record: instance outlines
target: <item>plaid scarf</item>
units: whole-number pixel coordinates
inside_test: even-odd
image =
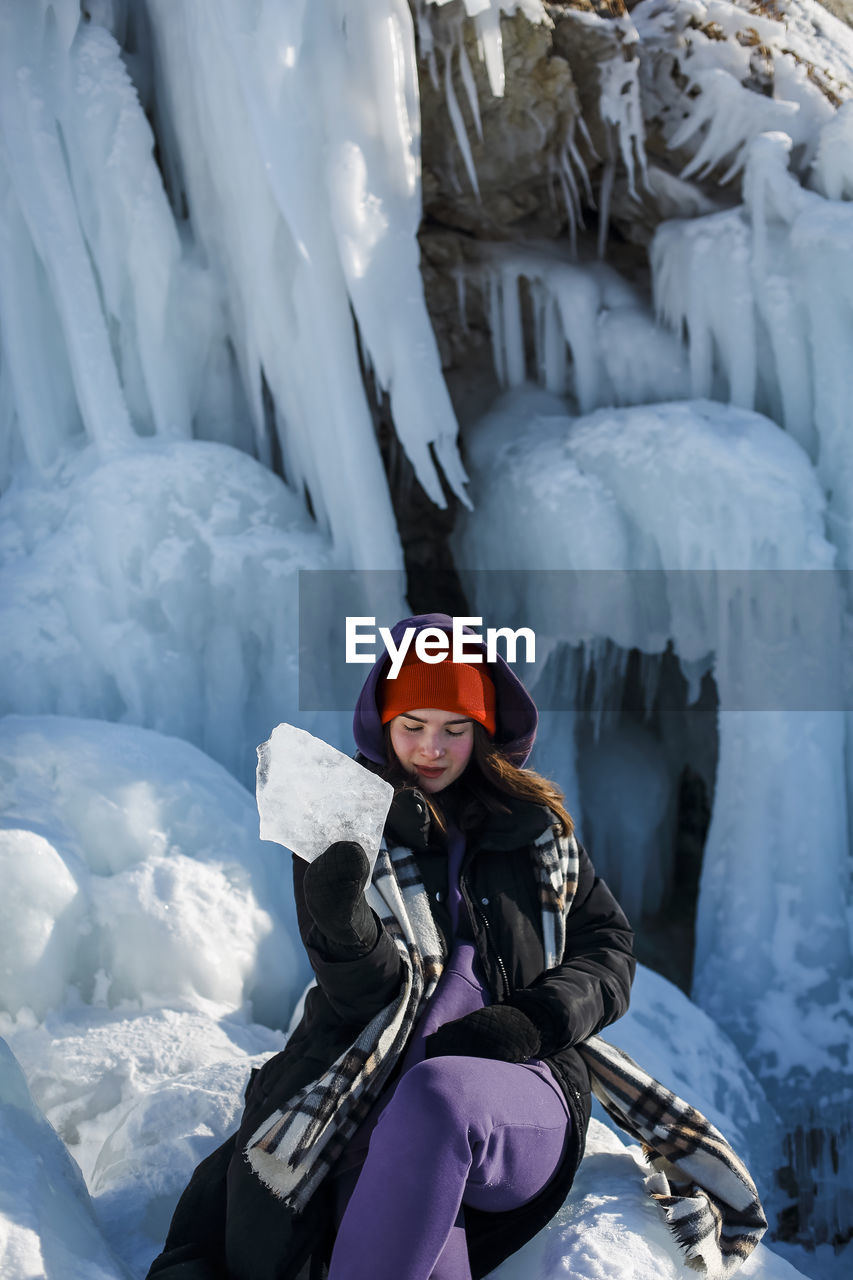
[[[333,1167],[380,1094],[406,1044],[417,1019],[435,989],[442,970],[441,943],[413,854],[404,847],[388,849],[383,841],[366,898],[394,940],[403,960],[404,978],[399,996],[376,1016],[322,1077],[305,1087],[260,1125],[245,1148],[248,1161],[263,1183],[295,1211],[301,1211]],[[726,1280],[744,1262],[759,1241],[767,1225],[757,1191],[747,1169],[716,1128],[703,1115],[651,1077],[627,1055],[594,1035],[576,1046],[589,1069],[593,1091],[609,1115],[641,1145],[653,1171],[646,1183],[649,1193],[661,1207],[689,1265],[714,1280]],[[559,964],[564,951],[567,919],[578,882],[578,852],[575,840],[548,829],[533,845],[533,867],[539,886],[546,970]]]

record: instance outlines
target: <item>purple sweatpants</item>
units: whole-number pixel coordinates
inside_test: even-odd
[[[556,1083],[548,1083],[541,1069],[470,1057],[439,1057],[417,1063],[401,1077],[371,1136],[364,1166],[340,1177],[338,1200],[340,1219],[328,1280],[471,1280],[463,1221],[463,1205],[496,1213],[521,1206],[545,1187],[559,1166],[569,1134],[570,1120],[564,1099]]]

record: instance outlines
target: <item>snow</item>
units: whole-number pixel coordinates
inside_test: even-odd
[[[687,1273],[683,1259],[658,1210],[642,1187],[643,1163],[637,1147],[625,1148],[619,1139],[593,1118],[586,1152],[575,1182],[573,1194],[554,1219],[550,1227],[490,1274],[497,1280],[562,1280],[567,1274],[597,1280],[676,1280]],[[802,1273],[761,1245],[737,1274],[767,1280],[792,1280]]]
[[[557,1280],[567,1274],[635,1280],[683,1276],[684,1266],[678,1248],[642,1185],[650,1173],[636,1144],[630,1143],[595,1104],[585,1155],[569,1199],[548,1228],[493,1273],[497,1280]],[[604,1038],[628,1052],[666,1084],[694,1102],[726,1134],[749,1163],[764,1197],[771,1196],[777,1154],[773,1144],[774,1113],[756,1079],[750,1074],[736,1048],[703,1013],[665,979],[640,966],[634,985],[629,1013],[604,1034]],[[739,1273],[784,1280],[800,1273],[762,1246]]]
[[[129,1274],[103,1240],[80,1172],[64,1146],[31,1099],[23,1073],[7,1045],[0,1040],[0,1128],[4,1153],[0,1182],[0,1266],[5,1277],[63,1276],[64,1280],[128,1280]]]
[[[310,862],[321,855],[332,843],[342,840],[354,841],[362,846],[373,869],[393,794],[391,785],[313,735],[288,724],[279,724],[273,731],[269,740],[258,747],[257,802],[260,818],[260,835],[263,840],[276,842]]]
[[[0,499],[0,593],[4,601],[4,624],[0,634],[0,709],[28,714],[51,713],[128,721],[192,740],[248,782],[254,774],[256,744],[268,735],[271,717],[297,717],[298,571],[333,565],[331,547],[288,488],[264,466],[229,446],[203,442],[167,442],[156,439],[139,441],[133,450],[102,460],[92,445],[68,454],[46,487],[23,472]],[[346,742],[343,717],[337,718],[337,734]]]
[[[673,61],[688,90],[665,103],[660,119],[669,147],[687,157],[682,176],[715,172],[721,183],[729,182],[740,172],[750,141],[766,131],[783,130],[797,147],[799,171],[805,175],[813,159],[822,127],[834,117],[837,101],[849,99],[853,88],[853,32],[813,0],[786,0],[766,12],[749,0],[689,0],[643,0],[630,13],[646,58],[641,61],[641,79],[648,88],[659,70]]]
[[[138,992],[112,1008],[102,995],[90,1001],[72,998],[40,1019],[30,1012],[3,1019],[1,1028],[28,1072],[38,1102],[84,1168],[103,1234],[140,1277],[161,1241],[172,1206],[194,1165],[235,1127],[248,1069],[282,1044],[281,1035],[246,1022],[240,1011],[181,990],[176,1008],[158,998],[149,978],[141,976]],[[81,772],[97,768],[110,792],[107,757],[135,755],[137,770],[160,775],[180,771],[182,790],[206,785],[190,811],[201,828],[193,834],[190,819],[183,818],[183,843],[209,844],[217,832],[220,847],[240,848],[248,870],[256,870],[250,798],[234,782],[223,788],[223,772],[188,746],[142,731],[117,726],[11,718],[17,757],[26,760],[25,778],[39,759],[53,788],[26,780],[15,789],[16,803],[5,802],[5,811],[21,813],[38,799],[43,823],[57,831],[68,824],[68,797],[82,792],[75,777],[57,787],[70,762],[102,750]],[[645,973],[638,984],[634,1011],[614,1040],[636,1053],[635,1043],[657,1046],[654,1067],[666,1078],[689,1084],[714,1121],[740,1125],[739,1139],[752,1141],[766,1128],[767,1104],[741,1060],[709,1020],[661,978]],[[584,1248],[611,1264],[627,1244],[651,1267],[661,1253],[674,1265],[678,1250],[646,1202],[639,1159],[600,1126],[593,1125],[590,1168],[572,1217],[585,1240]],[[564,1213],[538,1241],[552,1259],[572,1257],[578,1246]],[[624,1190],[627,1198],[621,1230],[614,1230],[607,1212],[600,1219],[594,1209]],[[206,930],[222,944],[229,940],[230,922],[207,900]],[[192,931],[195,907],[181,896],[170,899],[175,929]],[[149,827],[147,861],[158,861],[162,833]],[[65,759],[43,759],[48,742],[65,737]],[[160,945],[159,938],[136,945],[141,965]],[[245,829],[240,844],[236,841],[235,815],[242,814]],[[175,818],[176,803],[162,800],[163,816]],[[275,946],[281,958],[285,936],[279,932]],[[237,967],[238,959],[228,947],[228,966]],[[761,1149],[755,1145],[749,1155],[760,1164]],[[15,943],[3,934],[4,948]],[[618,1155],[620,1170],[608,1153]]]
[[[714,1020],[662,976],[643,966],[639,966],[627,1015],[602,1033],[602,1038],[624,1050],[681,1097],[690,1099],[707,1118],[728,1137],[747,1163],[765,1200],[773,1200],[773,1183],[778,1160],[775,1111],[758,1079],[747,1067],[739,1050]],[[595,1110],[608,1126],[614,1127],[603,1111]]]
[[[49,878],[39,857],[27,863],[14,899],[18,912],[37,910],[43,923],[32,945],[58,943],[53,967],[64,981],[40,987],[36,1004],[24,1003],[34,993],[36,964],[12,966],[21,939],[7,928],[0,931],[0,971],[7,974],[0,1031],[29,1079],[30,1102],[18,1067],[5,1045],[1,1120],[19,1133],[21,1108],[28,1116],[22,1167],[38,1158],[61,1171],[54,1184],[72,1186],[61,1212],[51,1209],[51,1226],[72,1256],[61,1275],[84,1275],[85,1259],[109,1276],[123,1274],[110,1249],[140,1278],[161,1245],[175,1201],[196,1163],[234,1131],[249,1070],[278,1049],[309,971],[297,937],[286,857],[257,839],[253,797],[191,745],[131,726],[56,717],[11,717],[0,722],[0,833],[14,855],[20,832],[53,857]],[[631,1012],[611,1038],[676,1087],[684,1090],[738,1142],[760,1180],[775,1166],[767,1144],[773,1115],[759,1086],[732,1045],[703,1013],[660,976],[641,971]],[[611,1267],[626,1246],[649,1268],[677,1265],[677,1249],[645,1193],[640,1154],[595,1122],[581,1192],[530,1248],[543,1251],[544,1278],[586,1253]],[[48,1249],[49,1234],[18,1201],[0,1217],[8,1259],[27,1258],[10,1276],[42,1274],[20,1249]],[[76,952],[67,933],[69,902],[77,904]],[[58,1139],[64,1140],[85,1175],[88,1194]],[[606,1206],[625,1194],[615,1223]],[[83,1240],[71,1210],[88,1225]],[[147,896],[137,890],[141,880],[153,887]],[[163,878],[166,865],[178,882]]]
[[[249,1069],[281,1046],[290,1015],[310,971],[296,929],[289,856],[258,839],[254,798],[222,768],[187,743],[138,728],[78,719],[9,716],[0,722],[0,853],[4,882],[16,895],[4,895],[0,965],[0,1030],[24,1067],[35,1099],[84,1171],[102,1229],[135,1274],[142,1275],[162,1242],[175,1201],[195,1163],[236,1125]],[[12,1276],[42,1273],[12,1270]]]
[[[199,1001],[196,1010],[156,1009],[143,1011],[129,1003],[115,1009],[71,1003],[39,1024],[20,1016],[14,1023],[4,1019],[1,1029],[28,1075],[36,1101],[84,1173],[101,1233],[135,1276],[144,1276],[153,1257],[161,1248],[175,1204],[195,1165],[238,1126],[249,1071],[282,1046],[282,1034],[250,1022],[233,1010]]]
[[[135,727],[69,718],[9,716],[0,721],[0,846],[5,882],[15,884],[15,898],[4,897],[3,1008],[14,1017],[26,1009],[39,1019],[72,1001],[113,1009],[129,1001],[143,1007],[190,1007],[205,1000],[236,1009],[250,1002],[273,1025],[283,1025],[307,975],[307,961],[294,943],[295,917],[288,855],[258,840],[254,799],[228,773],[189,744]],[[28,964],[10,963],[23,946]]]
[[[307,978],[284,850],[260,841],[251,783],[257,746],[282,719],[350,750],[348,716],[299,710],[299,643],[334,686],[331,613],[299,637],[299,572],[403,567],[403,556],[370,402],[386,399],[397,437],[430,500],[477,504],[459,519],[454,548],[472,607],[489,621],[535,628],[543,668],[526,674],[545,709],[533,764],[559,780],[602,869],[634,913],[652,913],[666,899],[677,771],[687,758],[713,798],[697,912],[694,1002],[646,970],[612,1039],[709,1115],[746,1157],[773,1212],[789,1207],[778,1180],[794,1178],[803,1239],[849,1234],[853,1155],[850,1115],[849,807],[853,801],[853,712],[841,713],[850,680],[851,601],[842,593],[853,550],[850,359],[853,33],[814,2],[644,0],[610,23],[623,55],[601,65],[598,108],[608,144],[598,209],[601,252],[617,173],[672,214],[651,245],[653,303],[577,233],[590,188],[573,111],[562,156],[542,157],[569,209],[569,245],[471,243],[458,291],[483,295],[497,379],[507,394],[465,433],[471,495],[419,274],[420,126],[414,31],[439,72],[472,188],[478,181],[451,72],[456,66],[475,131],[481,106],[461,29],[470,22],[493,95],[506,91],[500,13],[549,22],[540,0],[467,0],[462,4],[330,0],[326,5],[97,0],[0,0],[0,877],[0,1132],[0,1272],[11,1279],[144,1276],[191,1169],[235,1128],[249,1071],[282,1046]],[[681,1275],[679,1252],[645,1192],[641,1154],[596,1119],[576,1188],[554,1223],[498,1271],[504,1280]],[[784,1257],[822,1280],[848,1260],[789,1246]],[[621,714],[632,649],[637,649],[645,722]],[[398,588],[377,583],[370,604],[387,623],[408,612]],[[686,706],[661,727],[647,716],[674,676]],[[793,1268],[761,1247],[742,1274],[783,1279]],[[670,149],[673,173],[644,159],[648,120]],[[688,720],[713,680],[713,724]],[[590,714],[577,713],[578,684],[589,688]]]

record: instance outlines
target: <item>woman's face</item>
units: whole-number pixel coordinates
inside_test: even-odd
[[[400,763],[407,772],[416,776],[422,790],[431,794],[440,792],[460,776],[469,762],[473,748],[473,721],[455,713],[432,709],[417,709],[397,716],[390,723],[391,744]]]

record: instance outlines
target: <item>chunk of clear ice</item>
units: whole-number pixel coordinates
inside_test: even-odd
[[[256,798],[260,819],[260,838],[281,844],[309,862],[317,858],[330,844],[338,840],[352,840],[362,845],[368,857],[372,873],[393,794],[393,787],[338,750],[308,732],[283,722],[274,729],[269,739],[257,748]]]

